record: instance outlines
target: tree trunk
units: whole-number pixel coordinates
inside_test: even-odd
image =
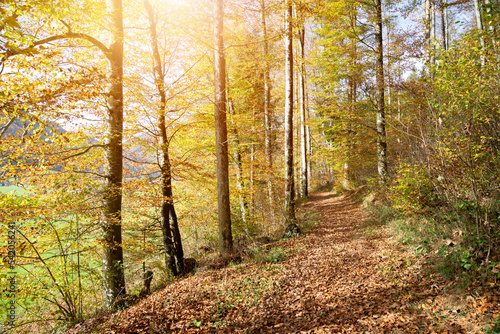
[[[269,49],[267,32],[266,15],[265,1],[261,0],[262,25],[263,33],[263,49],[265,61],[264,80],[264,116],[265,148],[265,158],[267,170],[267,187],[268,193],[269,211],[273,222],[275,218],[274,213],[273,179],[273,171],[272,146],[271,137],[272,133],[271,120],[272,116],[271,111],[271,86],[270,82],[269,53]]]
[[[356,82],[355,74],[351,73],[349,79],[348,96],[349,110],[349,114],[346,121],[346,140],[347,142],[345,146],[345,158],[343,174],[343,187],[348,190],[352,185],[352,180],[351,176],[352,174],[350,164],[351,166],[351,159],[353,147],[352,141],[353,137],[352,124],[352,115],[354,111],[354,104],[356,101]],[[353,59],[355,63],[355,59]]]
[[[377,116],[376,124],[377,130],[377,166],[379,178],[382,183],[385,183],[387,179],[387,158],[386,156],[387,152],[386,134],[385,123],[384,78],[383,47],[382,11],[381,0],[376,0],[376,4],[375,8],[376,14],[376,28],[375,35],[377,56],[376,57],[376,77],[377,99],[376,98]]]
[[[308,189],[309,183],[307,169],[308,162],[307,157],[307,145],[306,122],[306,92],[305,75],[306,77],[305,68],[305,30],[304,23],[299,33],[300,35],[300,50],[301,54],[300,65],[300,128],[301,166],[300,172],[301,176],[300,178],[301,182],[301,194],[304,198],[308,196]]]
[[[435,51],[436,29],[436,7],[435,0],[429,0],[431,1],[430,8],[430,45],[429,49],[431,53],[430,56],[430,63],[433,68],[435,64]]]
[[[312,138],[311,129],[310,125],[307,125],[306,128],[307,149],[308,159],[307,170],[309,183],[313,182],[312,181],[312,170],[311,166],[312,162]],[[308,112],[307,117],[309,120],[309,109],[305,110]]]
[[[109,26],[111,33],[110,54],[108,58],[107,91],[107,121],[106,147],[105,151],[106,157],[103,209],[103,271],[104,293],[104,307],[108,309],[112,308],[117,297],[126,293],[125,286],[121,227],[122,219],[121,213],[122,203],[122,162],[123,152],[122,148],[123,128],[123,34],[122,0],[107,0],[107,7],[109,21]]]
[[[444,50],[448,50],[448,16],[447,18],[448,14],[447,0],[443,0],[441,4],[441,23],[442,33],[441,31],[442,39],[442,46]]]
[[[216,146],[217,168],[218,213],[219,229],[220,238],[219,242],[221,255],[232,253],[233,247],[233,243],[231,227],[230,210],[229,185],[227,128],[226,119],[226,93],[225,78],[226,76],[224,52],[223,29],[223,0],[215,0],[215,24],[214,69],[215,103],[215,124]]]
[[[486,44],[483,36],[484,28],[482,13],[482,3],[478,0],[474,0],[474,10],[476,21],[476,27],[480,32],[480,43],[483,50],[482,49],[483,53],[486,48]],[[481,53],[481,65],[484,66],[486,61],[485,55]]]
[[[295,215],[295,189],[294,182],[293,131],[293,46],[292,8],[291,0],[286,1],[285,15],[286,37],[285,43],[286,53],[285,76],[285,153],[285,201],[284,209],[285,221],[290,225],[295,225],[296,218]]]
[[[427,57],[425,70],[427,75],[430,76],[431,53],[431,1],[433,0],[425,0],[424,3],[424,15],[425,37],[425,46],[427,53],[426,57]]]
[[[247,221],[247,204],[246,199],[244,195],[243,182],[243,169],[240,145],[239,133],[234,122],[231,122],[230,129],[231,134],[233,143],[233,163],[236,170],[236,183],[238,191],[239,202],[241,214],[241,218],[244,223],[248,222]],[[229,115],[235,116],[236,114],[233,103],[229,96],[227,105],[229,110]],[[229,86],[229,80],[225,83]]]
[[[498,6],[497,8],[498,2],[499,1],[493,2],[490,0],[484,0],[484,2],[486,9],[486,15],[490,17],[490,21],[489,19],[487,23],[486,21],[488,31],[494,36],[495,36],[497,30],[496,27],[496,21],[494,18],[492,21],[491,16],[494,15],[498,15]],[[493,45],[495,46],[495,42]]]
[[[389,22],[386,26],[386,39],[385,43],[387,47],[386,56],[386,69],[388,74],[386,79],[387,89],[387,107],[390,108],[392,103],[392,81],[391,72],[392,74],[391,65],[391,33],[390,24]],[[389,13],[388,12],[386,17],[385,14],[386,14],[383,10],[383,17],[385,16],[385,20],[389,21],[391,17]]]
[[[153,9],[148,0],[144,0],[144,5],[148,14],[153,54],[155,83],[160,97],[160,102],[158,120],[157,124],[160,136],[160,144],[161,164],[160,168],[161,174],[161,185],[162,203],[160,221],[162,229],[166,268],[170,271],[173,276],[177,276],[183,269],[183,252],[179,229],[173,201],[173,195],[171,173],[171,166],[169,156],[169,141],[166,129],[166,96],[163,69],[161,58],[158,47],[156,25]]]
[[[483,31],[484,29],[481,8],[482,4],[481,4],[480,0],[474,0],[474,10],[476,22],[476,27],[478,30]]]
[[[170,225],[173,238],[174,246],[174,254],[176,262],[177,274],[184,272],[185,266],[185,262],[182,243],[179,226],[178,224],[178,220],[173,202],[172,201],[172,205],[170,209]],[[169,167],[170,169],[170,164]]]
[[[354,148],[353,139],[352,120],[354,119],[355,105],[357,98],[357,84],[358,80],[357,59],[357,36],[350,36],[349,55],[350,67],[348,83],[348,92],[347,97],[349,114],[347,115],[346,136],[345,157],[343,181],[344,188],[348,189],[352,186],[351,157],[353,156],[352,152]],[[351,24],[356,28],[357,20],[357,15],[355,11],[351,17]]]

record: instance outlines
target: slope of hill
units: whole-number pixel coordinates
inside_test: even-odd
[[[335,333],[343,332],[366,333],[482,333],[486,323],[498,319],[500,294],[490,291],[472,291],[466,295],[455,294],[453,287],[458,282],[450,282],[428,273],[422,260],[414,253],[399,246],[383,226],[365,226],[362,208],[348,197],[335,197],[330,193],[315,193],[302,209],[318,215],[321,221],[317,227],[302,237],[277,242],[255,254],[252,260],[217,270],[205,270],[191,277],[181,279],[129,308],[111,315],[102,316],[74,326],[68,333],[195,333],[199,332],[236,333]]]

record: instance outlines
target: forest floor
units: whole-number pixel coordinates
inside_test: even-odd
[[[302,205],[301,210],[317,215],[318,224],[300,237],[276,242],[269,246],[262,261],[251,259],[219,269],[208,269],[179,280],[129,308],[99,320],[99,324],[88,321],[72,328],[71,332],[118,333],[337,333],[485,333],[485,324],[500,320],[499,289],[481,290],[477,287],[456,291],[457,281],[447,281],[428,269],[422,257],[403,247],[391,236],[387,227],[368,223],[361,206],[354,201],[352,196],[335,197],[332,193],[321,192],[312,194],[309,201]]]

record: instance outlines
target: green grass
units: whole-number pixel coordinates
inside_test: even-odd
[[[266,244],[256,249],[251,252],[251,255],[256,264],[266,263],[273,264],[281,261],[285,259],[288,254],[288,251],[283,249],[282,247],[278,247],[272,248],[268,250]]]
[[[6,194],[11,193],[13,193],[17,195],[23,195],[28,192],[24,189],[24,188],[16,186],[1,186],[0,189],[0,193]]]
[[[299,226],[302,233],[304,233],[312,230],[318,227],[320,223],[320,218],[317,212],[303,212],[303,213],[299,213],[298,218]]]

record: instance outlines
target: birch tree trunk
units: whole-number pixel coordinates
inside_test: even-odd
[[[122,220],[121,212],[122,204],[122,181],[123,151],[122,147],[123,129],[123,25],[122,0],[110,0],[106,2],[109,21],[110,40],[107,74],[108,83],[106,88],[107,94],[107,126],[105,156],[106,160],[103,205],[103,259],[104,307],[111,310],[117,297],[126,294],[123,261],[122,236],[121,224]]]
[[[447,0],[443,0],[441,4],[441,28],[442,42],[442,46],[444,50],[448,50],[449,45],[448,40],[448,13]]]
[[[244,194],[243,183],[243,173],[242,156],[240,146],[240,140],[238,130],[235,123],[230,121],[230,131],[233,143],[233,163],[236,170],[236,183],[238,191],[238,195],[242,221],[245,223],[247,222],[247,204],[246,199]],[[227,99],[228,101],[227,105],[229,110],[229,115],[235,116],[236,114],[232,100],[229,96]],[[229,80],[225,83],[229,86]],[[229,94],[229,88],[228,90],[228,96]]]
[[[496,15],[498,15],[498,2],[493,2],[490,0],[484,0],[484,3],[486,8],[486,12],[487,16]],[[491,19],[487,21],[489,22],[485,22],[487,26],[488,31],[494,35],[496,34],[496,32],[495,19]],[[483,25],[484,27],[484,22]]]
[[[375,24],[376,30],[375,28],[376,51],[377,52],[376,59],[376,77],[377,99],[376,101],[377,115],[376,125],[377,129],[377,166],[379,178],[382,183],[385,183],[387,179],[387,148],[385,122],[385,93],[384,74],[383,51],[383,40],[382,17],[382,7],[381,0],[376,0],[376,4],[375,9],[376,13]]]
[[[484,30],[484,27],[482,13],[482,4],[479,0],[475,0],[473,1],[474,5],[474,10],[476,21],[476,27],[480,32],[481,33],[480,38],[480,43],[483,50],[483,53],[486,48],[486,44],[484,38],[482,34]],[[484,66],[485,64],[486,59],[484,55],[485,54],[481,54],[481,65]]]
[[[221,255],[228,254],[233,251],[233,242],[231,226],[230,213],[229,183],[227,130],[226,117],[226,89],[225,80],[226,76],[224,51],[223,30],[223,18],[224,14],[223,7],[223,0],[215,0],[215,30],[214,63],[215,109],[215,126],[216,144],[217,172],[218,210],[219,232],[219,246]]]
[[[476,22],[476,28],[481,31],[485,30],[484,29],[482,17],[482,12],[481,14],[482,9],[481,8],[482,4],[481,4],[480,0],[475,0],[473,1],[474,5],[474,10]]]
[[[163,69],[161,58],[158,47],[156,25],[153,9],[148,0],[144,0],[144,5],[147,12],[150,25],[150,33],[153,53],[155,82],[160,98],[159,114],[157,124],[160,136],[160,144],[161,164],[160,168],[161,174],[161,186],[162,202],[160,220],[162,231],[166,267],[174,277],[183,271],[184,264],[182,243],[173,201],[173,196],[171,172],[171,166],[169,156],[169,141],[166,129],[166,96]]]

